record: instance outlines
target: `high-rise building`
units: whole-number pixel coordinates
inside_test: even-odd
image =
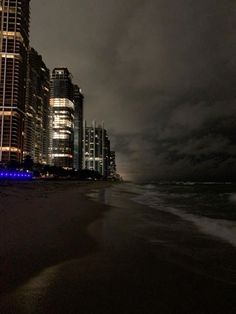
[[[105,130],[104,147],[104,176],[106,179],[109,175],[110,177],[110,141],[106,130]]]
[[[113,178],[117,175],[116,168],[116,155],[115,151],[110,151],[110,155],[109,172],[110,172],[109,175]]]
[[[55,166],[63,167],[69,169],[73,168],[74,140],[74,122],[75,106],[73,100],[73,90],[72,77],[70,73],[67,68],[62,67],[60,68],[55,68],[52,72],[50,84],[51,89],[50,92],[50,145],[49,149],[50,163]]]
[[[91,126],[87,126],[86,121],[84,121],[84,125],[83,132],[84,130],[83,141],[83,168],[86,169],[98,171],[102,175],[106,178],[109,174],[109,166],[110,146],[110,142],[106,131],[103,124],[97,126],[95,120]]]
[[[35,163],[41,163],[48,164],[49,129],[49,102],[50,94],[49,90],[50,86],[50,74],[41,57],[33,48],[30,48],[28,52],[28,65],[26,89],[26,105],[25,109],[26,113],[25,117],[24,148],[24,157],[29,155]]]
[[[27,62],[27,54],[29,43],[29,4],[30,0],[1,0],[0,3],[0,162],[7,162],[11,160],[21,161],[23,156],[24,119],[25,115],[25,94],[26,84]]]
[[[80,88],[76,85],[74,85],[73,99],[74,101],[75,109],[74,130],[74,168],[77,170],[82,169],[82,162],[83,158],[82,149],[83,127],[83,101],[84,97]]]

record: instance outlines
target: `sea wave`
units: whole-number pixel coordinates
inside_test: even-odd
[[[151,190],[156,189],[156,185],[152,184],[147,184],[143,186],[144,189]]]
[[[231,193],[229,197],[229,199],[231,202],[236,203],[236,193]]]
[[[201,231],[205,233],[219,238],[227,242],[236,247],[236,222],[223,219],[216,219],[203,216],[187,212],[183,209],[176,208],[165,203],[162,197],[161,193],[155,192],[149,192],[142,195],[132,198],[135,202],[146,205],[157,210],[167,212],[177,216],[184,220],[193,223]],[[236,200],[236,193],[232,196],[235,202]]]

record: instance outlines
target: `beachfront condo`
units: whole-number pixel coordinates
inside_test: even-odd
[[[41,56],[31,47],[28,52],[28,66],[26,86],[25,120],[24,133],[24,148],[23,157],[30,156],[35,163],[48,164],[49,129],[49,110],[50,88],[50,74],[48,69],[43,61]]]
[[[74,129],[74,169],[79,170],[83,169],[82,168],[82,162],[83,158],[82,149],[83,126],[83,103],[84,97],[82,93],[82,90],[76,85],[74,85],[73,97],[75,106]]]
[[[50,164],[68,169],[73,169],[74,142],[74,125],[75,105],[73,101],[73,89],[72,78],[71,74],[68,69],[63,67],[61,68],[56,68],[52,71],[50,85],[50,131],[50,143],[49,150]]]
[[[29,4],[30,0],[1,0],[0,3],[0,162],[5,163],[11,160],[22,161],[23,155],[24,129],[25,107],[26,84],[27,64],[27,55],[29,44]]]
[[[107,177],[109,176],[110,160],[110,142],[108,137],[107,132],[104,128],[104,124],[96,126],[96,121],[93,121],[92,126],[88,126],[85,120],[84,125],[83,132],[84,130],[83,141],[83,168],[85,169],[94,170],[100,173],[102,176]]]

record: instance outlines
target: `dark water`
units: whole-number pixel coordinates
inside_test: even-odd
[[[212,184],[194,184],[152,185],[139,185],[131,184],[117,185],[109,189],[95,191],[92,197],[116,208],[106,214],[103,225],[103,249],[110,252],[112,261],[116,260],[120,264],[132,269],[136,275],[136,279],[128,280],[128,287],[131,282],[139,286],[143,282],[142,292],[144,297],[139,296],[141,306],[148,306],[150,310],[136,311],[138,313],[236,313],[236,307],[236,202],[236,186],[227,184],[220,185]]]
[[[236,259],[235,236],[236,216],[235,185],[150,185],[118,184],[111,187],[93,191],[89,196],[100,203],[112,205],[111,209],[105,212],[104,218],[90,226],[90,232],[97,241],[97,249],[90,255],[44,269],[7,299],[7,313],[68,313],[91,314],[206,314],[236,314]]]
[[[136,214],[140,216],[142,224],[150,227],[152,225],[159,222],[159,218],[158,213],[168,213],[174,215],[183,220],[193,224],[202,232],[211,235],[227,242],[236,247],[236,185],[230,184],[202,184],[186,183],[184,184],[146,184],[140,185],[130,184],[118,185],[110,189],[92,194],[92,196],[102,202],[115,206],[119,206],[122,198],[124,203],[128,198],[134,202],[145,206],[145,209],[137,211]],[[120,207],[125,206],[121,204]],[[156,239],[149,239],[154,241]]]

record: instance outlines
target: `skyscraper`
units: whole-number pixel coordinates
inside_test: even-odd
[[[109,175],[113,178],[116,177],[117,174],[116,169],[116,155],[115,151],[110,151],[110,158],[109,173],[110,171]]]
[[[110,150],[110,142],[106,131],[103,124],[97,126],[94,120],[92,127],[87,126],[86,121],[84,121],[84,126],[83,131],[84,129],[83,142],[83,169],[95,170],[105,177],[109,176]]]
[[[7,162],[11,160],[21,161],[23,156],[24,123],[25,111],[25,98],[26,84],[27,62],[27,54],[29,43],[29,4],[30,0],[1,0],[0,3],[0,64],[0,162]]]
[[[30,155],[34,162],[48,164],[49,129],[49,118],[50,78],[49,70],[47,68],[40,55],[31,47],[28,52],[28,65],[26,89],[26,105],[25,109],[26,113],[25,119],[24,153],[24,157]]]
[[[73,168],[74,140],[74,122],[75,106],[73,100],[73,90],[72,77],[70,73],[67,68],[55,68],[52,72],[50,86],[51,86],[50,97],[50,149],[49,153],[50,157],[50,163],[55,166],[63,167],[69,169]]]
[[[76,85],[74,85],[73,98],[75,106],[75,110],[74,131],[74,168],[78,170],[78,169],[82,169],[82,158],[83,160],[82,147],[83,127],[83,101],[84,97],[82,93],[80,88]]]

